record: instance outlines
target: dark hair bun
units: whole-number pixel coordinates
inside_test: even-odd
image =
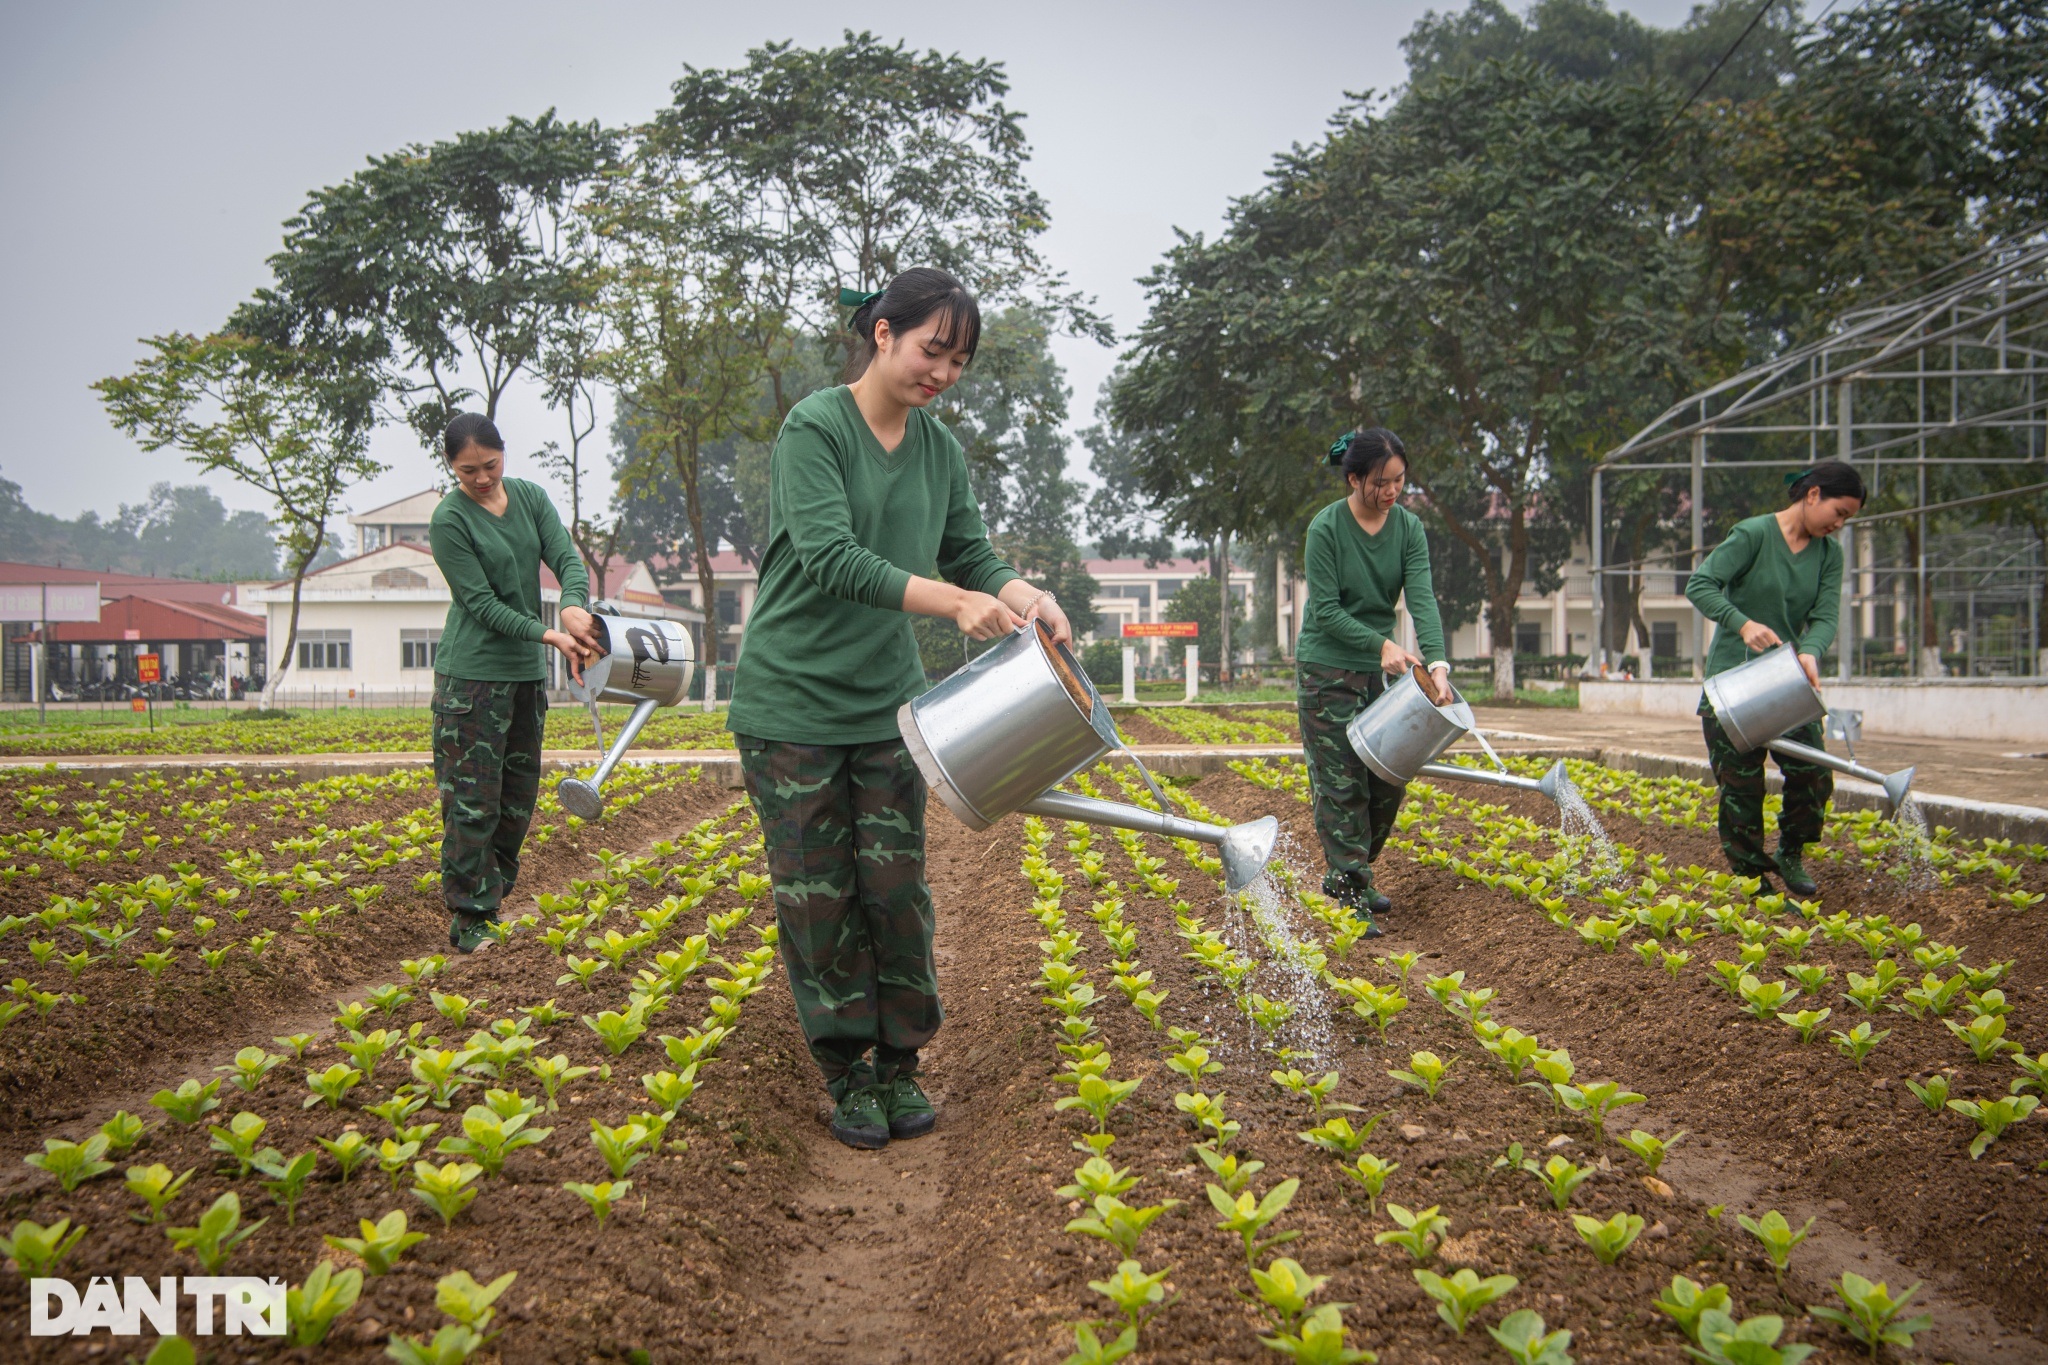
[[[494,423],[486,415],[475,413],[460,413],[450,422],[444,433],[443,444],[444,461],[452,462],[472,444],[501,453],[505,450],[505,443]]]

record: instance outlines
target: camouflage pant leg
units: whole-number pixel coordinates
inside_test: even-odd
[[[432,702],[434,768],[444,824],[441,859],[443,897],[450,911],[493,916],[517,876],[519,855],[538,792],[545,699],[541,684],[474,681],[439,675]]]
[[[1347,739],[1344,727],[1384,689],[1381,677],[1309,664],[1298,665],[1298,712],[1311,783],[1315,824],[1330,874],[1325,879],[1325,892],[1334,895],[1371,884],[1371,866],[1381,852],[1405,796],[1405,787],[1385,781],[1364,765]]]
[[[1703,697],[1699,711],[1710,760],[1719,789],[1718,831],[1722,848],[1733,870],[1746,876],[1772,872],[1775,866],[1765,848],[1766,748],[1739,754]],[[1774,754],[1783,776],[1783,803],[1779,822],[1781,847],[1802,847],[1819,839],[1833,785],[1831,769]],[[1791,732],[1786,737],[1816,748],[1825,746],[1820,724],[1815,722]]]
[[[854,746],[814,746],[738,737],[743,776],[761,822],[780,929],[782,952],[801,1026],[829,1087],[837,1093],[856,1062],[874,1048],[877,1070],[906,1074],[915,1069],[917,1049],[933,1036],[941,1020],[932,950],[933,912],[924,876],[924,788],[901,740]]]

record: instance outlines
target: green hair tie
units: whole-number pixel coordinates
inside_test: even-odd
[[[874,300],[880,298],[885,291],[881,290],[865,293],[848,288],[840,288],[838,295],[838,302],[841,307],[857,309]]]
[[[1334,465],[1340,464],[1346,454],[1355,431],[1348,431],[1341,435],[1329,446],[1327,454],[1327,463]]]
[[[1786,474],[1783,478],[1784,485],[1788,490],[1794,486],[1801,480],[1813,473],[1816,466],[1809,467]]]

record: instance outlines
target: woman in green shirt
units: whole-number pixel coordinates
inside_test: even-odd
[[[1859,475],[1846,462],[1828,461],[1786,477],[1790,501],[1781,511],[1740,521],[1688,579],[1686,595],[1718,627],[1703,669],[1708,677],[1737,666],[1757,652],[1791,642],[1811,684],[1820,687],[1818,661],[1837,636],[1843,553],[1831,537],[1859,510],[1867,492]],[[1697,709],[1720,793],[1718,823],[1722,850],[1736,873],[1765,879],[1775,872],[1791,893],[1811,897],[1820,890],[1801,860],[1803,847],[1820,839],[1833,773],[1817,765],[1773,754],[1784,778],[1776,858],[1767,855],[1764,842],[1765,748],[1739,754],[1703,695]],[[1786,736],[1817,749],[1825,746],[1822,726],[1816,721]]]
[[[450,942],[464,954],[490,943],[499,905],[516,880],[520,852],[538,794],[546,703],[544,646],[560,651],[579,680],[584,657],[597,653],[584,567],[545,491],[531,482],[504,477],[505,443],[490,419],[461,413],[444,433],[444,457],[457,485],[437,506],[430,522],[430,547],[452,597],[435,660],[433,755],[444,823],[440,888],[451,915]],[[549,629],[542,619],[539,569],[545,562],[560,584],[559,629]]]
[[[1409,466],[1402,441],[1378,427],[1345,434],[1329,449],[1329,463],[1342,466],[1350,495],[1324,508],[1311,520],[1302,565],[1309,595],[1297,644],[1298,709],[1314,797],[1315,826],[1329,867],[1323,882],[1324,894],[1370,915],[1385,913],[1391,902],[1373,884],[1371,865],[1383,848],[1406,789],[1383,780],[1362,763],[1344,734],[1347,723],[1379,696],[1386,686],[1385,676],[1426,665],[1394,639],[1396,603],[1403,595],[1426,663],[1432,698],[1447,702],[1449,663],[1433,588],[1425,531],[1419,518],[1399,504]]]
[[[841,294],[863,348],[851,384],[811,394],[789,412],[770,458],[769,536],[736,676],[731,716],[746,786],[761,821],[780,928],[780,945],[802,1029],[835,1104],[830,1131],[849,1146],[872,1148],[929,1131],[937,1118],[916,1077],[918,1054],[942,1020],[932,949],[933,908],[924,873],[924,785],[899,733],[896,710],[926,686],[910,615],[948,618],[973,639],[994,639],[1036,616],[1064,643],[1069,625],[1052,595],[1023,582],[990,546],[958,441],[925,408],[958,380],[978,345],[979,307],[957,280],[941,271],[913,268],[875,295]]]

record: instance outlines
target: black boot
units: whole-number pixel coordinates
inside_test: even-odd
[[[1788,892],[1804,898],[1809,898],[1819,895],[1821,889],[1803,866],[1802,846],[1781,843],[1774,861],[1779,876]]]

